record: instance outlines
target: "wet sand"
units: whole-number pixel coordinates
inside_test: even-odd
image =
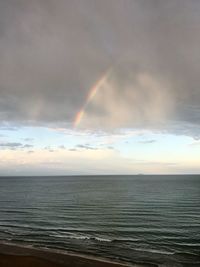
[[[125,267],[129,266],[136,267],[157,267],[157,265],[151,264],[141,264],[137,263],[129,264],[124,264],[103,259],[95,257],[76,254],[61,252],[56,250],[50,249],[39,249],[26,247],[15,245],[2,243],[0,246],[0,266],[3,267],[66,267]]]

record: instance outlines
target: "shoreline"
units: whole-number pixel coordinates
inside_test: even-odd
[[[86,255],[77,253],[73,253],[66,251],[62,251],[55,249],[41,248],[37,248],[10,243],[1,241],[0,246],[0,266],[2,267],[6,266],[7,267],[39,267],[96,267],[157,267],[157,264],[143,263],[134,263],[119,262],[112,260],[107,259],[94,256]]]

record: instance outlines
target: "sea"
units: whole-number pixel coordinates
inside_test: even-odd
[[[200,175],[109,175],[110,176],[79,176],[23,177],[0,177],[0,241],[28,246],[45,248],[91,255],[127,263],[149,263],[164,267],[200,267]]]

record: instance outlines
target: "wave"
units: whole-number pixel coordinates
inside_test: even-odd
[[[112,242],[117,243],[117,242],[121,243],[126,242],[137,242],[142,240],[138,238],[114,238],[113,240],[112,238]]]
[[[141,241],[141,239],[135,238],[110,238],[103,236],[101,236],[102,232],[99,236],[97,231],[85,231],[83,232],[79,230],[80,231],[68,231],[70,230],[62,231],[61,229],[58,231],[49,231],[49,229],[45,229],[47,230],[42,233],[41,229],[34,229],[36,230],[35,232],[25,233],[9,231],[10,230],[4,229],[6,230],[0,230],[1,234],[2,233],[8,234],[12,236],[18,237],[20,236],[24,238],[35,237],[37,242],[37,238],[41,236],[46,237],[52,237],[62,239],[60,238],[67,239],[86,240],[88,240],[102,242],[125,243],[136,242]],[[95,232],[97,235],[94,235]]]
[[[4,234],[15,235],[15,233],[11,232],[13,231],[5,230],[0,230],[0,233]]]
[[[95,236],[82,235],[80,234],[81,235],[73,234],[74,233],[67,235],[68,236],[62,234],[56,233],[52,233],[50,234],[49,235],[49,236],[61,238],[73,239],[80,240],[92,240],[102,242],[112,242],[112,240],[107,238]]]
[[[112,242],[112,240],[104,238],[98,237],[92,237],[89,239],[94,240],[101,242]]]
[[[153,249],[139,248],[134,248],[135,251],[147,252],[159,254],[170,255],[174,255],[174,252],[172,252],[161,250]]]

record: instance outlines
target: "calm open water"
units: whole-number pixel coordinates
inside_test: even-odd
[[[138,176],[93,176],[71,177],[0,177],[0,240],[23,244],[80,252],[128,262],[148,262],[155,263],[161,266],[182,266],[186,267],[200,266],[200,176],[151,176],[142,175]]]

